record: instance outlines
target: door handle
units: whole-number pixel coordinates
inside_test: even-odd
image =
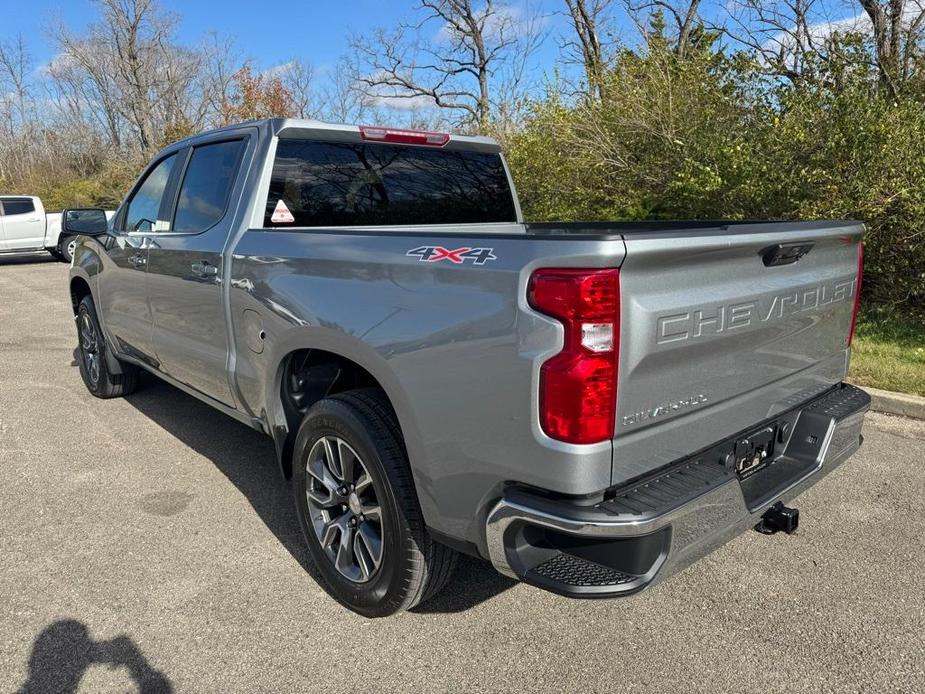
[[[202,276],[214,276],[218,274],[218,267],[211,264],[206,261],[203,261],[199,263],[193,263],[191,266],[193,273]]]
[[[139,254],[137,254],[128,258],[128,263],[135,267],[143,267],[146,263],[146,258]]]

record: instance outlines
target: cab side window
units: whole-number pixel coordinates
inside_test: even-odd
[[[173,231],[182,232],[203,232],[215,224],[224,216],[239,160],[245,144],[244,140],[234,140],[198,146],[194,148],[180,186]]]
[[[151,231],[164,226],[167,222],[158,223],[158,214],[161,206],[161,202],[177,157],[175,153],[160,162],[150,171],[129,202],[125,219],[124,228],[130,231]]]
[[[35,211],[35,207],[33,201],[29,198],[7,198],[2,200],[3,215],[14,215],[31,213]]]

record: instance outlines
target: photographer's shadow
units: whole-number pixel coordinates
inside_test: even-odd
[[[110,640],[98,641],[91,640],[87,626],[78,620],[69,619],[57,621],[48,626],[36,637],[29,660],[29,675],[27,681],[17,690],[17,694],[45,694],[51,692],[66,694],[77,692],[82,677],[92,666],[99,665],[125,669],[141,694],[167,694],[174,691],[173,685],[165,674],[153,668],[136,644],[128,636],[120,635]]]

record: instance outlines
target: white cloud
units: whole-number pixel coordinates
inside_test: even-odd
[[[294,68],[298,65],[296,59],[267,68],[260,73],[262,77],[264,77],[268,79],[279,78],[283,77]]]
[[[537,13],[528,3],[513,5],[501,5],[494,8],[494,12],[487,20],[485,26],[485,36],[491,40],[499,40],[502,31],[507,32],[506,39],[522,37],[541,30],[549,23],[549,16]],[[448,23],[444,23],[437,32],[435,39],[438,43],[444,43],[451,42],[454,38],[455,29]]]
[[[76,66],[76,61],[69,55],[62,53],[57,53],[48,62],[38,65],[35,69],[35,73],[37,77],[42,78],[48,77],[55,71],[61,71]]]
[[[435,104],[432,98],[424,96],[403,97],[396,94],[388,94],[385,93],[367,96],[368,105],[370,106],[405,112],[433,108]]]
[[[435,106],[434,100],[430,97],[421,95],[415,96],[401,96],[407,92],[396,86],[377,85],[374,92],[365,94],[364,103],[368,106],[388,109],[397,111],[408,112],[431,108]],[[386,78],[388,74],[384,73],[371,73],[368,78],[373,81],[378,77]]]

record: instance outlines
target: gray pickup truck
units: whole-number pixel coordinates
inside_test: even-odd
[[[844,381],[857,314],[862,265],[862,226],[854,221],[525,224],[500,147],[488,138],[279,119],[245,123],[177,142],[156,155],[106,228],[83,229],[68,281],[79,335],[79,371],[91,393],[104,398],[131,394],[144,369],[273,438],[282,475],[292,480],[296,513],[325,588],[337,601],[366,616],[386,616],[429,599],[446,583],[459,552],[487,559],[501,573],[570,597],[604,597],[632,595],[685,567],[746,529],[794,532],[799,512],[784,505],[858,450],[869,397]]]

